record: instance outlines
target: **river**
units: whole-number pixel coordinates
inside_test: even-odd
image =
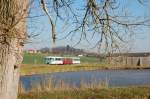
[[[131,86],[146,85],[150,85],[150,71],[149,69],[146,69],[142,70],[104,70],[88,71],[70,72],[57,73],[39,74],[32,75],[28,76],[21,76],[20,80],[25,88],[26,90],[30,90],[31,86],[42,83],[44,81],[51,79],[54,84],[56,84],[60,82],[61,81],[63,81],[68,84],[78,86],[76,87],[80,86],[81,82],[81,81],[85,83],[102,82],[107,82],[108,86],[113,87]]]

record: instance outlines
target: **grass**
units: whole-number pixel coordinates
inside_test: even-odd
[[[18,99],[150,99],[150,87],[132,87],[128,88],[108,88],[96,89],[98,88],[94,89],[87,89],[81,90],[81,89],[63,90],[57,91],[59,90],[49,91],[40,91],[25,93],[19,94]]]
[[[118,66],[120,65],[117,66],[104,63],[84,63],[80,64],[66,65],[55,65],[39,64],[23,64],[21,67],[21,75],[26,75],[39,74],[48,73],[61,72],[76,71],[86,71],[93,70],[112,69],[125,69],[123,70],[128,69],[149,69],[149,67],[145,67],[131,66],[120,66],[122,65]]]
[[[105,68],[105,65],[107,64],[103,64],[91,63],[93,64],[86,63],[82,63],[84,64],[69,65],[51,65],[41,64],[35,65],[37,64],[33,65],[35,64],[25,64],[21,66],[21,75],[27,75],[36,74],[45,73],[60,72],[75,71],[79,71],[92,70],[96,70],[100,69]]]
[[[21,63],[26,64],[44,64],[44,60],[43,60],[45,56],[46,55],[40,54],[35,54],[25,53],[24,56],[23,62]]]

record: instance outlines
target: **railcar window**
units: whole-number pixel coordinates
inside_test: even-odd
[[[56,60],[60,61],[61,59],[62,58],[57,58],[54,60]]]

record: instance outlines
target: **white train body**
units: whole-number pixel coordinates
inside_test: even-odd
[[[49,57],[45,57],[45,63],[48,64],[63,64],[62,57],[58,57],[48,56]]]
[[[45,64],[65,64],[63,65],[68,64],[80,64],[80,58],[78,57],[58,57],[52,56],[48,56],[46,57],[45,58]]]
[[[72,63],[75,64],[80,64],[80,58],[78,57],[72,57]]]

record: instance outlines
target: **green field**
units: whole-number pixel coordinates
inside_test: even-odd
[[[23,64],[43,64],[44,63],[44,59],[45,55],[41,54],[33,54],[25,53],[24,55]]]
[[[25,53],[24,55],[23,64],[44,64],[44,57],[47,56],[51,56],[51,55],[37,54],[33,54]],[[101,59],[94,57],[90,57],[82,56],[84,57],[80,57],[81,63],[101,63],[104,62],[99,60]]]

